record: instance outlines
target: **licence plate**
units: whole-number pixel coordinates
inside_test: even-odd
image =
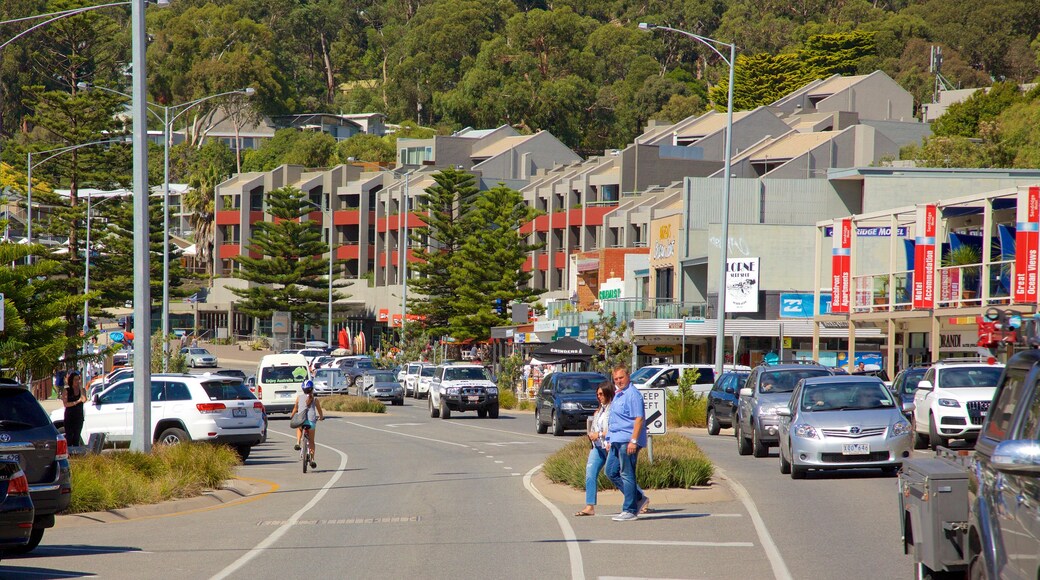
[[[468,401],[473,402],[478,402],[480,398],[479,396],[468,396],[467,399]]]
[[[246,417],[248,410],[245,408],[232,408],[232,417]]]
[[[865,455],[870,453],[869,444],[863,443],[852,443],[850,444],[843,444],[842,449],[842,455]]]
[[[20,454],[0,454],[0,461],[13,461],[20,462]]]
[[[278,399],[291,399],[294,393],[290,391],[286,392],[280,392],[276,393]]]

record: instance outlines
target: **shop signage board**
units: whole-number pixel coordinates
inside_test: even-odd
[[[813,318],[813,313],[814,295],[810,293],[784,293],[780,295],[780,318]],[[822,315],[831,313],[831,295],[821,293],[820,298],[820,305],[818,314]]]
[[[834,227],[840,234],[833,237],[832,260],[832,300],[831,309],[832,313],[846,313],[850,312],[851,275],[850,268],[852,229],[852,219],[840,219],[835,221]]]
[[[755,257],[748,258],[731,258],[727,260],[725,309],[729,313],[757,313],[759,309],[759,289],[760,277],[759,258]]]
[[[1038,261],[1040,250],[1038,239],[1040,232],[1040,187],[1034,186],[1018,193],[1017,209],[1015,261],[1015,276],[1013,285],[1015,302],[1035,304],[1038,300]]]
[[[917,234],[915,238],[915,250],[914,275],[912,297],[912,307],[916,309],[930,309],[935,307],[936,234],[937,230],[937,207],[931,204],[919,206],[917,212]]]

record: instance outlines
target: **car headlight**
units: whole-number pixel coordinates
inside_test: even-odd
[[[486,390],[487,394],[498,394],[498,390],[497,387],[488,387]]]
[[[905,421],[899,421],[892,425],[890,432],[890,436],[895,437],[901,436],[905,435],[909,433],[911,428],[909,423]]]
[[[560,407],[564,410],[576,410],[580,409],[579,403],[574,402],[563,402]]]
[[[763,416],[772,416],[776,415],[777,408],[764,408],[760,410],[760,415]]]
[[[813,426],[805,424],[797,424],[792,427],[791,433],[799,437],[813,439],[818,437],[817,431]]]
[[[445,390],[446,394],[451,395],[456,395],[460,392],[458,387],[450,387]]]
[[[939,406],[948,407],[960,407],[960,403],[955,399],[944,398],[940,398],[937,402],[938,402]]]

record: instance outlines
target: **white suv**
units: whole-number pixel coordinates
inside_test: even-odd
[[[430,389],[436,369],[436,366],[432,364],[423,364],[419,370],[419,373],[415,379],[415,399],[429,398]]]
[[[499,403],[497,386],[490,380],[483,366],[472,364],[445,364],[435,367],[432,382],[429,389],[429,409],[431,418],[450,419],[452,412],[476,410],[479,418],[499,418]]]
[[[261,442],[264,429],[264,407],[239,378],[219,375],[157,374],[151,376],[151,406],[152,440],[157,443],[173,444],[185,441],[205,441],[232,446],[245,461],[253,446]],[[94,397],[84,405],[83,440],[88,439],[92,433],[104,433],[108,441],[129,442],[133,431],[133,408],[134,383],[132,378],[117,382]],[[64,421],[64,409],[58,409],[51,413],[51,419],[60,428]]]
[[[918,384],[914,397],[914,413],[913,417],[914,445],[918,449],[930,446],[934,449],[940,445],[945,445],[949,439],[962,439],[973,440],[977,437],[1004,369],[1003,365],[978,362],[960,362],[947,360],[940,361],[929,368],[924,377]]]

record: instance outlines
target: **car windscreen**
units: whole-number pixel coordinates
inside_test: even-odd
[[[27,389],[19,388],[6,388],[0,389],[0,432],[34,428],[49,424],[50,420],[47,414]]]
[[[445,381],[466,380],[489,380],[483,368],[467,367],[461,368],[452,368],[446,369],[443,380]]]
[[[998,382],[1004,368],[993,366],[984,367],[952,367],[941,369],[939,373],[939,388],[995,387]]]
[[[605,376],[594,377],[596,376],[586,377],[582,377],[559,377],[557,384],[557,391],[560,395],[586,393],[594,394],[599,386],[605,382],[609,382]]]
[[[435,373],[435,367],[427,366],[429,367],[423,367],[421,371],[421,376],[426,377],[433,377]]]
[[[302,366],[275,366],[261,368],[261,376],[260,381],[263,383],[300,383],[308,378],[308,372],[306,367]]]
[[[226,400],[252,400],[256,398],[244,383],[238,380],[222,380],[220,381],[206,381],[202,382],[202,386],[211,401]]]
[[[915,393],[919,383],[924,377],[926,373],[926,369],[922,369],[915,371],[907,371],[901,389],[902,394],[910,395]]]
[[[397,382],[395,375],[389,372],[378,372],[376,373],[368,373],[364,376],[371,376],[375,382],[380,383]]]
[[[793,392],[798,382],[803,379],[808,378],[826,376],[832,374],[827,370],[823,368],[807,368],[803,369],[789,369],[763,372],[759,384],[759,393],[788,393]]]
[[[411,364],[413,365],[408,365],[407,369],[407,373],[412,375],[417,374],[419,373],[421,366],[422,365],[415,364]]]
[[[888,390],[882,383],[872,382],[843,382],[839,383],[830,383],[808,384],[803,387],[799,404],[804,411],[866,410],[891,407],[895,405]]]
[[[644,367],[637,370],[631,375],[630,379],[632,383],[641,384],[647,382],[660,371],[663,367],[650,366]]]
[[[206,355],[210,354],[208,350],[201,348],[193,348],[189,349],[189,354],[196,355]]]
[[[375,368],[371,360],[363,359],[357,361],[355,365],[358,368],[366,369]]]

